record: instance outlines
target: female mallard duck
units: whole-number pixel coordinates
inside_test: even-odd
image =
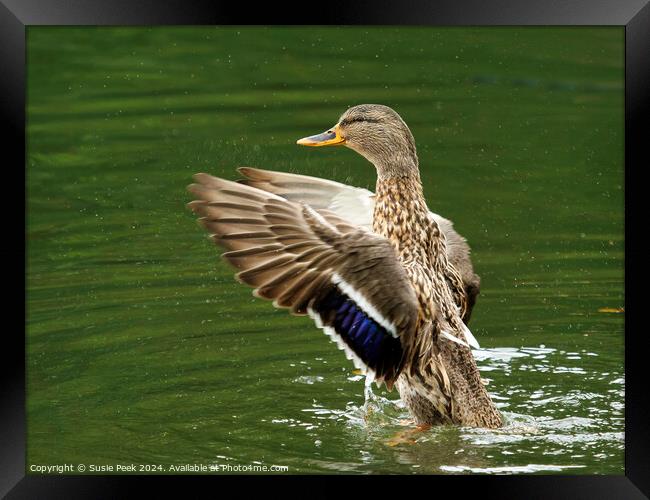
[[[237,183],[198,173],[188,189],[200,199],[189,203],[216,243],[228,250],[222,256],[239,270],[238,280],[256,288],[254,294],[298,315],[309,314],[359,368],[379,384],[384,383],[389,390],[395,385],[418,424],[454,424],[493,428],[502,426],[502,420],[483,384],[469,345],[478,346],[466,325],[478,291],[478,278],[473,272],[466,243],[447,220],[428,211],[423,194],[414,139],[408,127],[395,111],[382,105],[358,105],[347,110],[333,128],[321,134],[298,140],[298,144],[312,146],[345,145],[361,154],[377,167],[377,194],[318,178],[246,168],[239,169],[247,178]]]

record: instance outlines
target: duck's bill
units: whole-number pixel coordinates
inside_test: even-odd
[[[338,126],[337,126],[332,129],[317,135],[306,137],[298,140],[296,144],[307,146],[319,146],[342,145],[345,143],[345,139],[340,136]]]

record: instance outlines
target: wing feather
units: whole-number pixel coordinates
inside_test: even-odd
[[[302,315],[310,313],[355,363],[373,374],[376,381],[392,386],[401,369],[404,353],[411,345],[418,316],[418,301],[393,248],[387,240],[366,230],[355,227],[327,208],[315,209],[245,184],[233,182],[203,174],[196,174],[197,183],[187,187],[198,199],[188,204],[212,236],[215,242],[226,250],[222,257],[239,270],[236,279],[255,288],[256,296],[274,301],[276,307],[288,308],[293,314]]]
[[[260,189],[291,201],[303,202],[316,210],[341,232],[350,232],[361,226],[371,231],[374,206],[374,194],[368,190],[324,179],[304,175],[258,169],[247,167],[240,167],[239,172],[246,177],[237,182]],[[468,323],[477,297],[480,290],[480,278],[474,271],[470,256],[470,249],[465,239],[456,232],[451,221],[431,211],[429,216],[437,223],[445,237],[448,260],[458,272],[462,280],[462,287],[455,289],[457,303],[463,309],[463,322]]]

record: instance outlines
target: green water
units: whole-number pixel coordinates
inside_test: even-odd
[[[624,314],[598,310],[624,307],[623,156],[623,28],[306,28],[36,28],[28,28],[27,309],[28,465],[74,465],[169,464],[285,465],[291,473],[507,473],[622,474],[624,470]],[[202,171],[233,179],[240,164],[310,174],[374,189],[373,166],[347,148],[299,148],[294,140],[329,128],[347,106],[368,102],[383,103],[396,109],[413,129],[429,208],[452,219],[470,244],[483,287],[470,324],[483,349],[475,352],[483,376],[508,425],[497,431],[441,427],[399,441],[407,415],[396,394],[378,390],[366,404],[363,381],[338,349],[306,318],[295,318],[256,298],[238,283],[185,206],[191,174]]]

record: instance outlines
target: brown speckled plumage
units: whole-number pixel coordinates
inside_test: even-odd
[[[273,299],[276,306],[289,308],[295,315],[309,312],[357,365],[370,371],[377,382],[385,382],[390,389],[394,384],[419,424],[453,424],[494,428],[502,425],[502,419],[485,388],[472,353],[466,328],[481,282],[473,270],[466,241],[454,231],[451,222],[429,211],[423,194],[414,139],[408,127],[392,109],[378,105],[360,105],[346,110],[333,130],[299,141],[307,145],[344,144],[370,160],[377,169],[376,193],[312,177],[246,168],[239,169],[247,178],[237,184],[200,173],[190,189],[199,199],[189,204],[222,247],[229,251],[224,256],[239,269],[238,279],[256,288],[256,296]],[[352,340],[356,333],[340,333],[343,306],[336,305],[347,297],[365,311],[363,318],[373,318],[384,327],[381,347],[367,352]],[[387,335],[392,328],[394,341]]]
[[[447,259],[445,237],[438,225],[430,216],[423,195],[419,178],[412,176],[378,179],[372,231],[387,238],[394,246],[416,292],[420,307],[420,315],[416,329],[418,333],[413,351],[406,354],[405,367],[397,383],[398,390],[419,423],[443,423],[448,422],[471,426],[497,427],[501,425],[501,418],[485,389],[471,351],[465,347],[439,337],[443,329],[463,339],[462,318],[468,305],[460,276]]]

